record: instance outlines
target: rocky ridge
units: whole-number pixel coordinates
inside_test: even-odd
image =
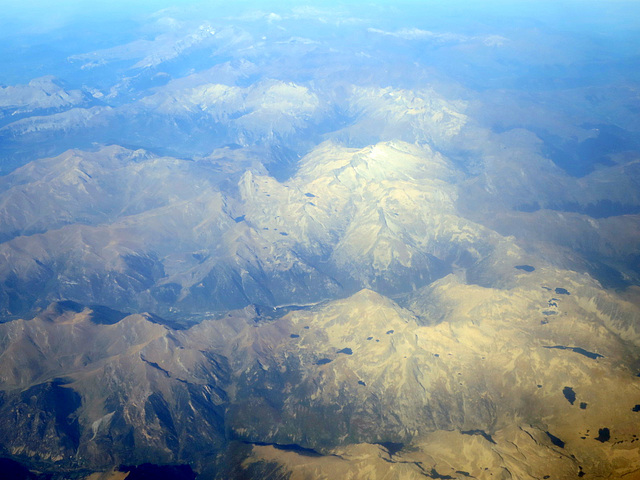
[[[298,310],[274,319],[248,308],[177,331],[148,315],[125,315],[111,310],[68,303],[54,304],[36,318],[3,324],[0,366],[3,396],[3,451],[34,464],[53,462],[61,468],[105,468],[116,463],[134,463],[152,457],[163,463],[189,463],[200,469],[225,456],[241,440],[244,460],[234,466],[256,475],[273,462],[297,479],[314,470],[328,476],[358,469],[361,461],[364,473],[382,461],[391,474],[434,475],[492,477],[542,478],[544,472],[583,472],[591,478],[630,474],[640,468],[632,453],[637,451],[636,404],[640,392],[637,321],[640,311],[633,305],[593,291],[569,271],[516,272],[512,289],[465,286],[451,275],[415,294],[405,308],[368,289],[348,298]]]

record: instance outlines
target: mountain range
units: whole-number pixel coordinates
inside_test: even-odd
[[[406,478],[465,479],[640,478],[640,128],[637,92],[636,30],[619,5],[574,7],[567,1],[547,9],[490,4],[449,10],[435,4],[394,7],[375,2],[368,6],[281,6],[269,13],[254,5],[131,6],[100,14],[55,12],[59,28],[34,15],[30,28],[7,22],[0,53],[16,59],[0,80],[0,141],[0,469],[7,478],[49,480],[224,479]]]

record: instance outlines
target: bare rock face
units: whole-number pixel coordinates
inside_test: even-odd
[[[86,94],[78,90],[67,91],[60,84],[59,80],[52,76],[45,76],[31,80],[28,84],[0,87],[0,119],[4,120],[5,116],[13,117],[28,114],[49,112],[81,105],[87,102]]]
[[[60,468],[107,469],[114,464],[187,463],[205,471],[218,463],[218,475],[240,474],[259,479],[269,471],[302,479],[311,471],[368,478],[366,472],[381,468],[391,475],[463,477],[540,478],[550,471],[620,476],[638,469],[638,462],[628,455],[637,449],[638,354],[637,307],[605,294],[575,273],[555,269],[514,269],[511,289],[500,289],[462,284],[453,274],[413,294],[402,306],[369,289],[344,299],[296,309],[282,316],[264,313],[249,307],[181,330],[169,327],[150,315],[128,315],[100,307],[88,308],[69,302],[54,304],[35,318],[4,323],[0,370],[2,381],[2,449],[33,466],[56,464]]]
[[[491,221],[461,214],[460,170],[429,146],[392,141],[351,149],[329,140],[301,159],[298,173],[280,182],[258,167],[241,172],[215,156],[194,163],[111,146],[92,153],[77,151],[27,165],[4,178],[0,276],[5,323],[0,324],[0,447],[4,454],[42,472],[111,472],[118,465],[186,465],[207,477],[300,478],[317,475],[365,477],[375,470],[394,476],[445,478],[544,478],[550,465],[563,475],[623,476],[637,470],[638,354],[640,313],[633,288],[622,294],[602,289],[579,252],[565,258],[534,238],[528,243],[490,229]],[[50,209],[29,208],[29,196],[51,196]],[[230,182],[214,181],[203,172],[228,167]],[[604,235],[584,240],[584,252],[605,239]],[[166,313],[170,320],[148,313],[144,310]]]
[[[33,386],[15,395],[6,395],[2,407],[3,415],[2,430],[13,439],[10,451],[13,455],[34,458],[40,461],[55,463],[62,463],[74,456],[78,449],[80,438],[80,430],[76,415],[81,403],[81,399],[77,392],[64,387],[64,382],[60,380],[54,380]]]
[[[638,449],[633,404],[640,388],[637,376],[637,336],[625,339],[627,327],[615,331],[601,326],[612,319],[603,308],[595,308],[589,290],[563,272],[545,272],[546,280],[561,281],[566,288],[535,284],[540,277],[523,277],[514,289],[502,290],[460,285],[454,278],[443,279],[430,293],[420,292],[414,296],[429,302],[432,309],[446,308],[446,321],[428,321],[429,315],[415,303],[411,313],[376,293],[364,291],[348,299],[288,315],[271,324],[258,327],[252,341],[254,352],[270,351],[273,361],[242,356],[249,367],[243,367],[238,392],[242,399],[229,410],[237,437],[255,444],[245,464],[247,473],[256,477],[276,466],[294,479],[313,475],[367,477],[367,468],[411,477],[454,478],[541,478],[554,472],[564,478],[576,475],[627,475],[639,468],[629,455]],[[291,449],[292,442],[313,449],[312,453]],[[626,318],[637,324],[637,308]],[[375,442],[385,447],[364,447]],[[617,435],[613,443],[610,436],[615,428]]]
[[[58,157],[35,161],[13,172],[0,183],[0,233],[6,241],[0,245],[0,251],[6,260],[0,267],[0,307],[5,317],[26,316],[60,298],[117,309],[146,310],[177,316],[245,306],[250,303],[273,306],[312,303],[369,287],[388,295],[419,288],[457,268],[469,268],[494,250],[504,239],[456,214],[457,190],[454,183],[461,175],[445,157],[428,147],[398,141],[381,143],[362,149],[344,148],[330,141],[319,146],[301,160],[299,172],[283,183],[259,171],[235,172],[237,183],[226,188],[211,175],[215,160],[192,162],[109,146],[95,152],[70,151]],[[32,199],[48,198],[44,209]]]
[[[62,468],[80,468],[143,463],[151,457],[162,463],[193,462],[219,451],[224,439],[223,403],[227,400],[224,388],[228,381],[228,367],[223,359],[212,353],[192,352],[182,355],[183,347],[170,338],[170,331],[147,316],[137,315],[105,318],[104,312],[97,312],[71,304],[56,304],[33,320],[12,322],[2,325],[4,337],[12,340],[3,351],[2,372],[3,403],[2,430],[6,440],[2,447],[17,458],[29,458],[30,462],[55,464]],[[178,371],[167,365],[167,356],[172,357]],[[21,356],[9,355],[15,349],[21,350]]]

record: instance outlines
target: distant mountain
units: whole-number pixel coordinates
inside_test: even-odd
[[[0,119],[5,123],[4,117],[10,116],[16,118],[29,114],[47,111],[52,111],[77,107],[87,103],[88,99],[86,93],[78,90],[67,91],[59,84],[59,80],[52,76],[45,76],[31,80],[27,85],[21,85],[0,87]]]
[[[136,61],[130,68],[137,69],[156,67],[163,63],[174,59],[195,47],[208,46],[215,41],[216,31],[211,25],[205,23],[192,30],[184,28],[174,21],[172,25],[168,25],[169,31],[159,35],[152,40],[136,40],[126,44],[87,53],[72,55],[69,60],[75,62],[87,62],[82,64],[81,69],[89,69],[99,67],[110,62],[125,61]]]
[[[7,137],[18,137],[24,135],[37,135],[46,134],[50,132],[54,135],[63,132],[93,128],[107,124],[104,117],[107,117],[111,109],[107,107],[92,107],[90,108],[74,108],[61,113],[56,113],[44,116],[31,116],[8,124],[0,129],[0,135]]]
[[[191,162],[112,146],[93,152],[72,151],[55,158],[35,161],[11,173],[0,182],[0,233],[6,242],[0,245],[6,260],[0,271],[5,293],[2,302],[5,317],[20,316],[53,300],[66,299],[133,311],[143,309],[172,316],[241,307],[251,303],[275,306],[293,303],[308,304],[368,287],[390,296],[410,291],[456,270],[467,271],[467,280],[490,286],[502,282],[501,255],[519,255],[524,250],[544,261],[590,273],[606,283],[623,284],[638,275],[637,246],[632,217],[623,220],[626,229],[616,228],[616,238],[608,239],[608,229],[597,229],[597,225],[616,224],[616,219],[593,220],[567,213],[557,219],[575,218],[575,225],[565,232],[559,223],[553,232],[553,212],[517,212],[493,203],[486,211],[477,209],[503,191],[477,191],[477,183],[492,177],[480,176],[464,184],[465,173],[432,148],[397,141],[382,143],[362,149],[347,148],[333,142],[323,143],[301,160],[296,174],[282,183],[270,177],[252,149],[222,149],[210,157]],[[499,235],[534,228],[530,234],[516,238]],[[561,178],[569,195],[576,181]],[[544,217],[544,228],[534,221]],[[576,237],[578,229],[586,234]]]
[[[0,274],[5,286],[4,309],[6,316],[20,315],[45,301],[60,299],[103,304],[118,309],[148,309],[166,314],[172,312],[195,313],[256,303],[272,306],[314,302],[366,287],[395,295],[424,285],[456,268],[468,268],[505,242],[499,236],[456,215],[454,182],[461,175],[440,155],[427,148],[397,142],[380,144],[360,150],[343,148],[332,143],[323,144],[302,160],[298,174],[282,184],[258,170],[245,172],[233,188],[216,183],[217,170],[230,160],[183,161],[110,146],[95,153],[72,152],[25,166],[5,178],[2,205],[5,265]],[[45,210],[32,200],[37,198],[48,198]]]

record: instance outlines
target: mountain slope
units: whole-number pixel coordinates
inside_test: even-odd
[[[541,478],[553,471],[564,477],[584,472],[590,478],[620,477],[638,470],[637,402],[640,395],[638,307],[600,291],[596,284],[569,272],[545,269],[529,272],[516,270],[515,287],[503,290],[462,284],[451,275],[415,293],[409,301],[411,311],[368,289],[348,298],[298,310],[275,319],[249,308],[176,331],[147,315],[128,315],[97,307],[87,308],[72,303],[54,304],[33,320],[17,320],[1,325],[0,368],[3,396],[3,450],[33,466],[52,461],[67,468],[106,469],[121,462],[187,463],[210,470],[217,456],[220,476],[230,467],[254,478],[272,478],[266,472],[276,470],[293,476],[350,474],[362,479],[378,467],[392,475],[445,475],[464,479],[464,472],[479,478]]]

